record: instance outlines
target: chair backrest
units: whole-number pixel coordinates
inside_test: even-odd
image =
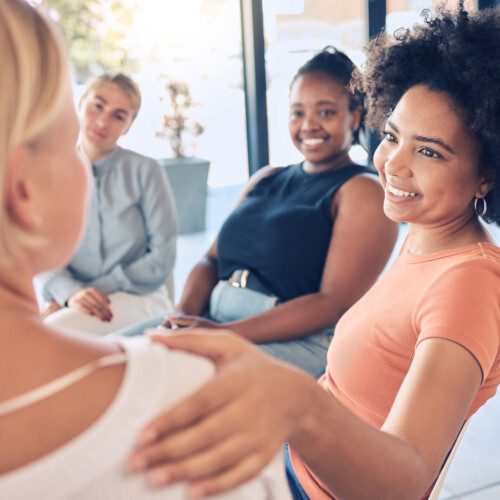
[[[166,287],[168,295],[173,304],[175,304],[175,287],[173,271],[170,276],[168,278],[166,282]]]
[[[457,437],[453,446],[444,464],[438,477],[428,498],[428,500],[437,500],[444,483],[454,457],[457,450],[469,423],[469,420],[466,420],[463,425],[461,430]]]

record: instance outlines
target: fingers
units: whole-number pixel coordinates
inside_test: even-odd
[[[149,337],[155,342],[163,344],[172,349],[176,349],[207,357],[218,364],[231,359],[244,352],[258,349],[237,335],[230,333],[226,330],[212,330],[197,328],[193,328],[189,332],[169,335],[153,334]]]
[[[97,316],[100,320],[105,321],[111,321],[112,317],[112,314],[110,310],[107,306],[104,306],[91,295],[89,294],[79,299],[79,303],[92,315]]]
[[[195,323],[197,318],[194,316],[167,316],[164,320],[162,324],[165,327],[173,329],[181,327],[187,327],[191,326]]]
[[[90,294],[98,300],[100,304],[104,306],[108,306],[111,302],[108,296],[99,290],[95,288],[87,288],[89,294]]]
[[[51,314],[61,309],[61,307],[56,301],[52,300],[50,302],[46,304],[46,305],[40,314],[41,318],[45,318]]]
[[[113,316],[109,307],[110,301],[106,295],[94,288],[86,288],[79,291],[70,298],[68,302],[71,307],[75,307],[81,311],[92,316],[96,316],[103,321],[111,321]]]
[[[268,459],[259,454],[255,453],[247,456],[242,460],[226,470],[212,477],[194,482],[190,488],[190,494],[194,497],[203,497],[223,492],[235,487],[253,478],[266,466],[270,459]],[[263,486],[263,493],[268,493],[264,484]]]
[[[195,440],[206,443],[210,436],[203,436],[207,425],[212,436],[216,437],[218,433],[213,424],[209,422],[202,425],[202,436],[198,436],[200,426],[197,422],[225,404],[226,401],[230,401],[235,391],[228,376],[226,380],[211,381],[192,395],[152,421],[145,427],[139,437],[139,445],[154,445],[156,439],[162,437],[163,441],[168,440],[168,434],[181,430],[192,424],[194,428],[185,430],[184,445],[189,444],[189,440],[193,435]],[[156,461],[163,448],[157,448],[142,449],[142,455],[146,458],[150,458],[146,453],[151,453],[152,461]],[[169,444],[163,443],[164,449],[169,450]],[[177,442],[182,441],[181,437]]]
[[[153,468],[148,475],[151,481],[154,485],[159,486],[180,481],[191,481],[202,480],[204,483],[209,477],[212,482],[215,477],[226,476],[231,469],[238,468],[243,463],[251,459],[254,464],[251,470],[246,471],[249,474],[255,474],[265,466],[266,460],[253,451],[247,453],[242,450],[242,444],[240,439],[236,437],[232,437],[222,442],[215,447],[200,453],[194,457],[179,461],[174,464],[159,465]],[[232,479],[232,486],[251,477],[250,475],[244,478],[241,477]]]

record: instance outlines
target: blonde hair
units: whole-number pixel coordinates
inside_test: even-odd
[[[23,144],[32,145],[48,128],[60,112],[68,91],[69,69],[61,34],[51,21],[23,0],[0,0],[0,207],[0,238],[3,247],[8,239],[5,229],[14,226],[6,210],[4,195],[5,171],[7,160],[16,147]]]
[[[111,83],[117,86],[127,94],[132,102],[133,112],[132,120],[134,120],[140,110],[141,104],[141,94],[138,84],[130,77],[123,73],[105,73],[98,76],[92,77],[86,84],[82,97],[83,100],[89,93],[97,88],[104,83]]]

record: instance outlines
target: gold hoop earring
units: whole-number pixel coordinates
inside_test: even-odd
[[[486,214],[487,210],[487,203],[485,199],[485,197],[476,197],[474,203],[474,207],[476,212],[478,216],[483,216]],[[483,204],[482,209],[481,211],[478,211],[478,201],[481,200],[482,200]]]

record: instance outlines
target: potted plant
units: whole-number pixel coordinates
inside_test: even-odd
[[[165,87],[167,91],[170,108],[170,113],[164,114],[161,129],[157,132],[157,136],[167,139],[170,143],[174,158],[159,160],[160,164],[165,168],[174,193],[178,213],[180,233],[191,233],[205,230],[207,183],[209,162],[186,154],[188,147],[186,143],[186,136],[196,137],[203,133],[203,126],[197,121],[189,117],[188,110],[194,106],[187,83],[176,81],[167,81]]]

